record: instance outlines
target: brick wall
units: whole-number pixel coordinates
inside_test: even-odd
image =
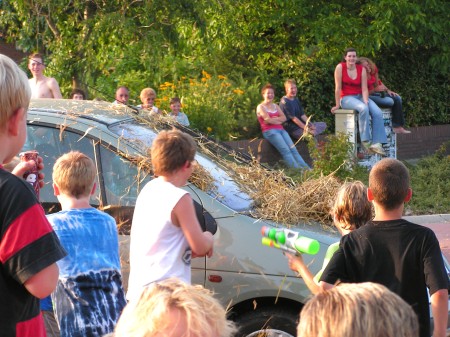
[[[429,126],[410,128],[412,134],[397,134],[397,156],[398,160],[417,159],[433,154],[443,144],[450,141],[450,124],[446,125]],[[281,159],[281,157],[276,149],[267,141],[261,138],[261,139],[234,141],[225,143],[235,149],[244,152],[249,153],[256,157],[258,161],[265,163],[273,164]],[[297,147],[300,154],[309,165],[312,161],[308,153],[307,147],[305,142],[298,142]],[[318,140],[323,140],[326,138],[321,135]],[[450,145],[446,153],[450,155]]]

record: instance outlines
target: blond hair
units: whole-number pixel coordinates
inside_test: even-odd
[[[147,97],[156,98],[156,93],[154,89],[150,88],[145,88],[141,91],[140,95],[140,99],[142,100]]]
[[[82,153],[77,151],[72,151],[65,154],[58,158],[53,167],[53,181],[58,187],[61,193],[74,197],[78,199],[81,197],[89,196],[92,190],[96,175],[96,171],[94,163],[89,157]]]
[[[419,336],[418,318],[412,308],[400,297],[382,285],[369,282],[352,284],[341,284],[327,291],[321,292],[307,302],[300,314],[300,322],[297,328],[297,337],[351,337],[355,336],[376,337],[415,337]]]
[[[161,131],[153,142],[151,149],[151,157],[153,169],[157,176],[172,173],[181,168],[187,162],[192,162],[194,159],[196,151],[196,145],[192,137],[176,129],[168,131]]]
[[[397,208],[403,204],[408,192],[410,185],[410,179],[409,172],[405,165],[398,160],[391,158],[385,158],[376,163],[371,170],[369,174],[369,187],[371,190],[374,201],[375,201],[386,210],[392,210]]]
[[[338,191],[334,204],[331,209],[331,213],[339,222],[342,229],[353,230],[362,226],[372,219],[372,206],[367,197],[367,187],[360,181],[356,181],[344,183]]]
[[[177,321],[186,321],[186,328],[183,337],[217,336],[224,337],[232,337],[236,329],[234,323],[226,319],[226,312],[218,300],[213,297],[211,292],[200,285],[193,285],[187,284],[175,278],[170,278],[150,285],[144,289],[138,301],[129,303],[125,308],[117,324],[114,335],[116,337],[139,337],[162,336],[171,336],[170,331],[177,328],[178,324],[170,319],[172,312],[177,311],[183,318]]]
[[[3,130],[6,126],[7,122],[16,111],[21,108],[28,109],[31,96],[31,89],[25,72],[21,70],[13,60],[0,53],[0,130]]]
[[[296,81],[293,79],[287,79],[284,83],[284,85],[285,89],[288,85],[295,85],[296,87]]]

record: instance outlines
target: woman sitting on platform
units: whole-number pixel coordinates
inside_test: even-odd
[[[392,124],[394,133],[401,133],[408,134],[412,132],[403,128],[405,122],[402,104],[402,98],[396,93],[386,87],[379,78],[378,73],[378,69],[375,63],[367,57],[359,57],[356,64],[361,64],[366,70],[368,77],[368,84],[369,98],[375,102],[378,106],[385,107],[392,107]]]
[[[309,167],[298,152],[289,135],[284,129],[282,124],[286,121],[286,118],[278,105],[273,103],[274,97],[274,87],[270,84],[266,84],[261,91],[262,96],[264,100],[261,104],[259,104],[256,111],[258,120],[262,130],[263,137],[267,140],[277,149],[288,166],[292,168],[304,168],[309,169]]]
[[[382,112],[378,106],[370,99],[367,86],[367,75],[366,70],[362,65],[356,64],[356,50],[352,48],[348,48],[345,53],[343,62],[339,63],[336,67],[334,75],[335,79],[335,106],[330,110],[333,114],[340,106],[344,109],[356,110],[358,112],[359,132],[362,145],[370,152],[382,155],[386,155],[381,143],[387,143],[387,140]],[[370,116],[372,120],[372,133],[370,129]]]

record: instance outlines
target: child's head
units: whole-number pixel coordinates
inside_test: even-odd
[[[90,196],[94,185],[96,175],[96,171],[94,163],[89,157],[82,153],[77,151],[72,151],[65,154],[58,158],[53,167],[53,181],[57,186],[61,194],[62,194],[79,199],[82,197]]]
[[[152,284],[144,289],[138,301],[129,303],[124,310],[117,324],[114,336],[119,337],[131,336],[136,337],[176,337],[180,336],[191,337],[200,337],[204,336],[217,337],[231,337],[236,330],[234,324],[226,319],[226,312],[219,302],[213,297],[211,292],[199,285],[189,285],[177,279],[173,278]]]
[[[403,205],[409,193],[410,181],[409,171],[403,163],[393,158],[385,158],[376,163],[371,170],[369,176],[369,188],[374,201],[384,209],[387,210],[393,210]]]
[[[156,93],[154,89],[150,88],[145,88],[141,91],[140,96],[140,97],[142,104],[146,107],[152,107],[156,98]]]
[[[172,113],[177,114],[181,111],[181,102],[180,98],[176,97],[175,97],[170,100],[170,106]]]
[[[298,337],[314,336],[329,337],[363,336],[370,337],[419,337],[419,332],[417,316],[410,305],[383,285],[369,282],[352,284],[348,283],[343,283],[327,291],[321,292],[307,302],[301,312],[297,333]]]
[[[338,192],[333,206],[331,212],[340,227],[345,230],[353,230],[362,226],[372,219],[372,206],[367,197],[367,189],[363,183],[358,181],[344,183]]]
[[[31,89],[26,75],[17,65],[12,59],[0,53],[0,132],[3,132],[6,126],[7,122],[13,114],[17,113],[17,110],[21,108],[27,110],[28,108],[31,96]]]
[[[84,91],[80,89],[76,88],[71,93],[70,98],[74,100],[84,100],[86,99],[86,95]]]
[[[192,137],[176,129],[168,131],[161,131],[153,142],[151,150],[151,155],[153,170],[156,175],[160,175],[171,174],[184,166],[187,162],[190,163],[194,160],[196,151],[196,145]]]

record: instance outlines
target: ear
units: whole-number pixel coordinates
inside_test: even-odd
[[[184,169],[186,169],[190,168],[191,164],[191,162],[190,161],[186,161],[184,165],[183,166]]]
[[[22,121],[24,116],[25,110],[24,108],[19,108],[12,114],[8,121],[8,130],[9,134],[13,136],[17,136],[19,132],[21,124]]]
[[[56,196],[60,195],[60,192],[58,186],[54,183],[52,184],[54,193],[55,197]]]
[[[404,200],[404,202],[409,202],[411,200],[412,196],[413,192],[412,194],[412,189],[410,188],[408,188],[408,192]]]
[[[94,195],[95,192],[97,187],[97,184],[94,182],[90,195]]]
[[[368,201],[372,202],[374,200],[372,192],[370,188],[368,188],[367,191],[367,197]]]

